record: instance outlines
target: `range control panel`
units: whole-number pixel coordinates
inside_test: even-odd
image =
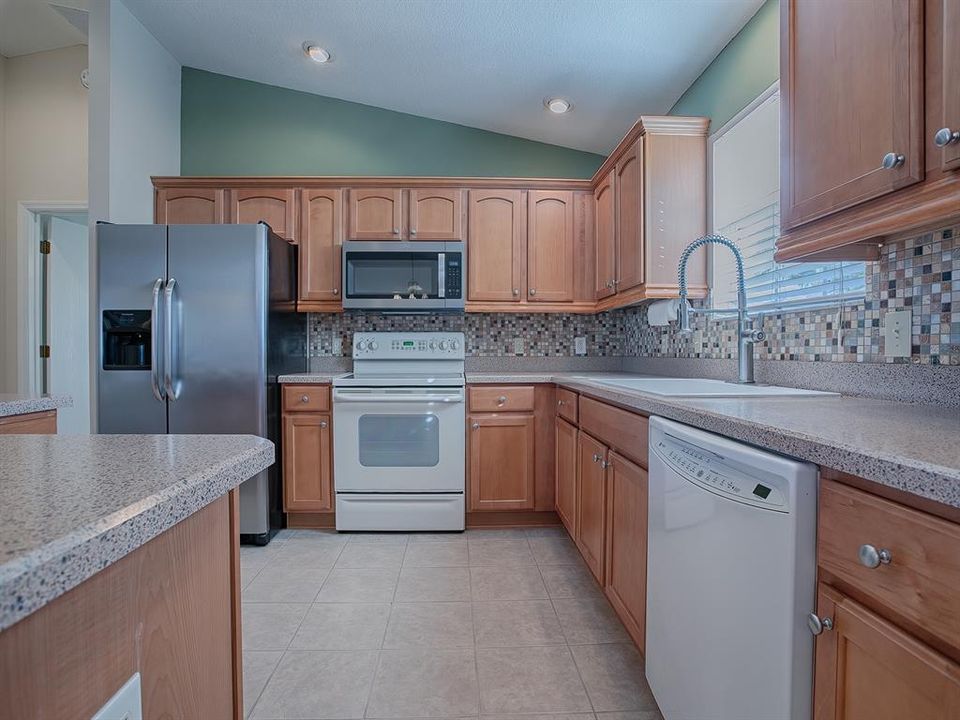
[[[353,340],[353,358],[394,360],[401,359],[440,359],[463,360],[465,351],[465,338],[463,333],[437,332],[413,332],[409,333],[399,332],[379,333],[355,333]]]

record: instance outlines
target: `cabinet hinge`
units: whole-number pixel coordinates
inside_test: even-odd
[[[49,345],[39,345],[39,357],[45,359],[50,358],[51,349]]]
[[[46,255],[51,254],[51,242],[44,240],[40,242],[40,253]]]

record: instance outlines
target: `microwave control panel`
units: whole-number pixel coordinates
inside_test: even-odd
[[[462,298],[462,264],[462,253],[456,252],[445,253],[445,298],[459,299]]]

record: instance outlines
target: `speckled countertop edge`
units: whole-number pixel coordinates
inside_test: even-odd
[[[333,372],[331,373],[313,373],[291,374],[277,376],[279,384],[331,384],[333,380],[349,374],[344,372]]]
[[[585,373],[495,373],[473,372],[466,375],[467,384],[494,383],[525,383],[548,382],[651,415],[657,415],[770,450],[864,478],[868,480],[952,507],[960,507],[960,452],[955,467],[927,462],[886,451],[882,438],[872,447],[857,447],[802,432],[733,415],[720,409],[710,409],[711,398],[669,399],[636,391],[612,388],[591,380],[601,374]],[[843,398],[811,398],[793,398],[798,409],[815,407],[819,404],[843,402]],[[859,407],[897,405],[893,402],[859,398],[847,398]],[[956,446],[957,436],[941,438],[946,446]],[[922,414],[922,406],[903,405],[905,410]],[[613,373],[606,376],[641,377],[632,373]],[[764,403],[769,399],[741,399],[745,402]]]
[[[60,394],[32,396],[26,395],[12,395],[0,394],[0,417],[4,417],[53,410],[65,407],[72,407],[73,401],[72,396]]]
[[[29,553],[0,564],[0,632],[16,623],[159,535],[271,465],[276,457],[273,442],[251,436],[251,447],[217,463],[205,467],[156,493],[47,543]]]

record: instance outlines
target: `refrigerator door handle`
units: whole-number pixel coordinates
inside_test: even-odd
[[[162,278],[157,278],[154,284],[152,292],[151,323],[151,386],[154,398],[162,403],[165,399],[164,392],[160,383],[159,371],[160,357],[160,338],[159,325],[161,317],[160,310],[160,293],[164,283]]]
[[[179,348],[175,346],[177,334],[174,330],[173,314],[174,316],[173,299],[176,283],[175,278],[171,278],[167,281],[164,293],[165,307],[164,328],[165,332],[164,353],[164,387],[166,398],[171,401],[175,401],[179,394],[179,388],[174,380],[175,366],[175,359],[179,354]]]

